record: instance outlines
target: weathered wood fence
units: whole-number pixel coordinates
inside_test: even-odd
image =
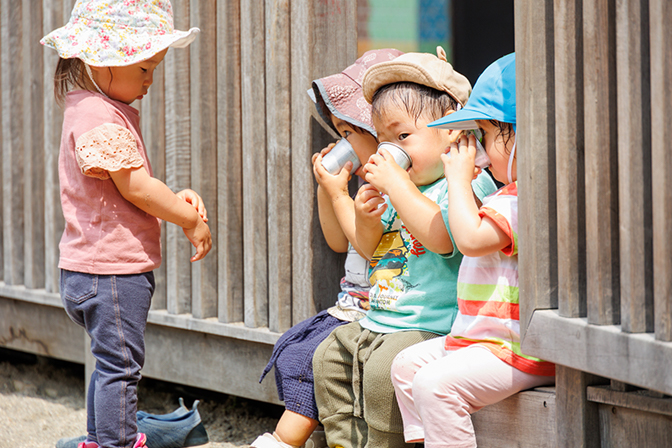
[[[171,49],[155,75],[154,84],[140,106],[143,135],[156,175],[175,190],[189,187],[199,192],[206,202],[215,247],[204,261],[190,264],[191,246],[179,227],[163,224],[164,261],[157,273],[157,287],[149,319],[145,375],[267,401],[277,401],[272,379],[259,386],[256,381],[280,333],[334,302],[343,261],[327,249],[317,223],[310,155],[333,139],[316,123],[307,93],[311,80],[341,70],[356,58],[356,0],[285,1],[279,0],[172,0],[176,28],[200,27],[202,32],[188,49]],[[41,36],[66,23],[75,0],[1,0],[0,69],[2,106],[2,226],[0,276],[0,345],[83,363],[87,349],[83,331],[69,321],[62,309],[59,296],[58,245],[63,228],[58,186],[57,163],[62,112],[53,100],[53,75],[58,55],[38,44]]]
[[[558,363],[556,393],[558,446],[600,446],[629,446],[667,446],[672,435],[672,401],[662,394],[672,395],[672,202],[672,74],[672,3],[666,0],[531,0],[515,2],[516,31],[520,212],[521,323],[525,328],[523,348],[527,353]],[[600,380],[594,376],[612,379],[610,388],[589,387]],[[650,391],[628,394],[632,384]],[[601,431],[595,430],[599,414]]]
[[[672,374],[672,150],[672,3],[666,0],[518,0],[515,5],[518,94],[518,126],[521,238],[521,319],[524,351],[559,364],[555,399],[556,439],[543,446],[614,446],[636,433],[635,445],[649,446],[672,437]],[[173,0],[177,28],[199,27],[204,31],[188,50],[170,50],[141,109],[143,133],[157,175],[175,189],[191,186],[206,200],[216,248],[204,261],[191,265],[189,244],[176,226],[164,228],[164,264],[157,274],[158,285],[147,331],[148,354],[145,375],[272,402],[277,401],[272,380],[257,386],[256,379],[281,331],[333,302],[341,261],[326,248],[316,218],[310,155],[330,139],[312,116],[306,93],[310,80],[341,69],[356,58],[356,0],[283,1],[279,0],[219,1]],[[0,346],[85,363],[85,334],[64,315],[58,295],[57,245],[62,231],[56,169],[61,113],[53,102],[52,75],[57,55],[37,44],[41,36],[66,22],[74,0],[0,0],[0,73],[2,112],[2,235],[0,299]],[[634,385],[644,389],[634,396],[629,391]],[[609,388],[593,386],[607,379]]]

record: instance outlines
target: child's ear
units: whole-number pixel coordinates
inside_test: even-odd
[[[444,117],[449,115],[455,112],[455,110],[449,110],[451,109],[447,110],[444,116]]]

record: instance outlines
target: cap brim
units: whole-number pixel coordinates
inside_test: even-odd
[[[480,112],[466,109],[461,109],[461,110],[445,116],[427,125],[429,127],[436,127],[444,129],[463,130],[479,129],[479,126],[475,120],[488,120],[492,118]]]

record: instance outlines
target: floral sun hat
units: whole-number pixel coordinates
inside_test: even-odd
[[[313,81],[312,86],[308,93],[315,104],[318,112],[327,125],[337,133],[331,121],[330,114],[367,131],[376,136],[371,117],[372,106],[363,97],[362,82],[364,75],[368,68],[379,63],[391,61],[404,53],[395,49],[368,50],[351,65],[340,73],[317,79]]]
[[[201,30],[192,27],[189,31],[174,30],[172,5],[169,0],[78,0],[73,9],[69,22],[64,26],[53,31],[41,39],[40,43],[56,50],[62,59],[79,58],[88,65],[101,67],[114,66],[127,66],[150,58],[168,47],[187,47]]]

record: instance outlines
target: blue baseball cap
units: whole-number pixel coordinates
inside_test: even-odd
[[[515,132],[516,122],[516,97],[515,74],[515,52],[498,59],[486,68],[479,77],[465,106],[461,109],[427,125],[447,129],[464,130],[478,129],[478,125],[474,120],[494,120],[512,124]]]

